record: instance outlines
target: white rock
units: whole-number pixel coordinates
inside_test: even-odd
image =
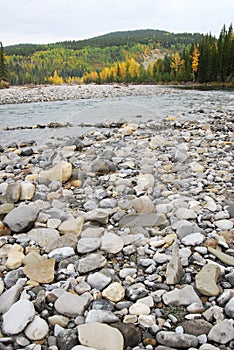
[[[220,229],[223,230],[229,230],[233,228],[233,222],[231,220],[223,219],[222,220],[218,220],[213,223]]]
[[[115,234],[111,233],[107,233],[102,237],[101,238],[101,249],[109,253],[113,253],[114,254],[118,253],[123,249],[124,243],[121,237],[120,237]]]
[[[129,313],[135,315],[149,315],[150,313],[150,309],[148,305],[140,303],[139,301],[138,303],[132,304],[129,309]]]
[[[193,210],[186,208],[178,208],[175,213],[176,216],[179,220],[183,220],[194,219],[198,216],[197,215]]]
[[[100,238],[96,237],[98,238],[83,238],[79,239],[77,246],[77,249],[78,253],[82,254],[91,252],[96,250],[100,248],[101,242]]]
[[[233,340],[233,334],[234,324],[233,320],[230,320],[226,319],[220,322],[219,322],[213,326],[208,335],[208,340],[210,340],[221,344],[225,344],[232,340]]]
[[[199,233],[193,233],[188,235],[183,238],[182,239],[182,243],[187,246],[194,246],[200,244],[205,240],[205,236],[202,234],[198,232]]]
[[[32,322],[28,324],[24,331],[25,335],[31,340],[33,340],[33,341],[42,339],[48,335],[49,329],[47,322],[43,319],[38,316],[35,316]]]

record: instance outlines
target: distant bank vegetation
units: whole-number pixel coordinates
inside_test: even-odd
[[[234,38],[232,23],[227,30],[224,25],[218,39],[210,34],[204,35],[198,33],[192,34],[188,33],[178,34],[154,30],[141,30],[125,32],[116,32],[90,39],[79,41],[68,41],[45,45],[24,44],[5,47],[0,46],[0,85],[6,86],[8,81],[11,85],[34,84],[43,84],[47,83],[56,84],[109,83],[115,82],[124,83],[148,83],[152,84],[159,83],[180,82],[219,83],[234,86]]]

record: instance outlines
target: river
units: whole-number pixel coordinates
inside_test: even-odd
[[[221,114],[225,113],[234,115],[234,90],[205,90],[207,91],[196,90],[178,89],[162,86],[156,94],[150,95],[119,97],[109,97],[49,102],[41,102],[0,105],[0,145],[7,145],[13,141],[20,142],[24,141],[35,140],[38,144],[42,144],[47,141],[61,138],[67,135],[74,136],[78,136],[90,129],[94,129],[94,127],[82,127],[81,124],[93,124],[105,122],[127,121],[136,122],[159,121],[168,116],[172,116],[181,121],[185,119],[200,119],[210,115]],[[19,126],[28,127],[32,127],[38,124],[48,124],[52,122],[71,123],[71,127],[55,129],[18,129]],[[7,128],[17,128],[15,130],[3,130]]]

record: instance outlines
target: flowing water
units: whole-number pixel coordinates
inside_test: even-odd
[[[201,119],[209,114],[213,115],[221,113],[234,114],[234,90],[209,90],[205,91],[197,90],[185,90],[165,87],[161,87],[159,93],[149,96],[129,96],[127,97],[71,100],[51,102],[43,102],[16,104],[0,105],[0,144],[6,145],[14,141],[18,142],[34,140],[39,144],[68,135],[74,136],[78,136],[92,128],[82,127],[81,124],[95,124],[105,122],[129,121],[146,122],[150,120],[159,121],[163,118],[169,116],[174,116],[179,120],[197,118]],[[4,130],[7,126],[9,128],[28,127],[32,127],[38,124],[48,124],[52,122],[64,123],[70,123],[72,127],[53,129],[28,129]]]

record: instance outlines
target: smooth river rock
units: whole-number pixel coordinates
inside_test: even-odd
[[[4,223],[14,232],[17,233],[21,233],[21,232],[30,230],[33,226],[37,218],[39,211],[39,209],[35,204],[31,203],[27,205],[24,204],[19,206],[15,208],[8,213],[4,219]]]

